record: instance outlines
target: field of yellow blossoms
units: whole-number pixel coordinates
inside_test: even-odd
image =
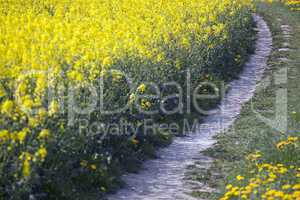
[[[136,108],[129,108],[113,114],[105,114],[99,107],[109,110],[125,105],[137,103],[142,111],[157,108],[163,96],[174,93],[174,88],[162,87],[163,83],[176,80],[183,87],[186,83],[184,77],[188,71],[191,75],[191,88],[201,81],[209,80],[216,83],[230,79],[229,75],[239,71],[245,57],[250,49],[252,21],[251,14],[253,6],[250,0],[129,0],[3,0],[0,4],[0,179],[0,199],[42,199],[67,199],[79,197],[81,193],[92,192],[104,193],[115,189],[120,185],[119,176],[132,163],[136,163],[143,159],[145,154],[169,139],[168,135],[158,133],[154,136],[130,137],[137,133],[119,130],[117,136],[101,131],[96,134],[89,134],[79,121],[83,119],[90,124],[94,122],[109,123],[117,123],[124,119],[138,126],[144,118],[165,119],[164,114],[144,115]],[[151,94],[152,90],[148,82],[156,83],[164,91],[161,96],[153,98],[139,97],[143,94]],[[101,98],[93,93],[101,90]]]
[[[271,3],[275,2],[279,2],[283,3],[293,11],[300,11],[300,0],[277,0],[279,1],[273,0],[261,0],[262,2],[266,2],[271,4]]]
[[[285,4],[293,11],[300,11],[300,0],[285,0]]]

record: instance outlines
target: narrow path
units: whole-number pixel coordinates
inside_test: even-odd
[[[121,190],[116,194],[108,197],[109,200],[120,200],[124,199],[135,200],[169,200],[173,199],[180,200],[189,200],[195,199],[188,194],[191,190],[191,184],[184,181],[184,175],[187,167],[196,161],[200,161],[209,165],[211,159],[198,153],[212,146],[215,142],[212,136],[227,129],[233,123],[240,113],[241,108],[243,104],[250,100],[255,90],[257,82],[261,79],[272,47],[272,40],[271,33],[265,21],[260,16],[254,15],[254,19],[257,23],[258,35],[255,52],[245,66],[244,71],[240,74],[240,78],[229,83],[230,89],[222,101],[220,106],[215,110],[215,114],[210,115],[205,119],[204,123],[200,125],[198,131],[182,138],[175,138],[174,142],[168,147],[159,151],[160,158],[155,160],[150,160],[144,163],[144,169],[138,174],[130,174],[124,175],[123,179],[127,183],[127,187]]]

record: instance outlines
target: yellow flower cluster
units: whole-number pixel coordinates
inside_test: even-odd
[[[24,152],[19,156],[19,160],[23,162],[22,165],[22,178],[28,178],[30,176],[31,172],[31,164],[34,163],[38,163],[36,162],[41,161],[43,162],[46,157],[48,152],[47,151],[45,147],[41,146],[40,146],[37,152],[33,156],[32,154],[28,152]]]
[[[285,3],[291,10],[296,11],[300,11],[300,0],[285,0]]]
[[[227,185],[225,194],[219,200],[242,199],[260,199],[275,200],[279,199],[286,200],[300,200],[300,169],[296,162],[294,166],[293,164],[287,164],[285,165],[281,163],[276,164],[264,163],[262,162],[263,154],[257,150],[256,152],[250,154],[245,158],[253,164],[253,161],[255,164],[254,169],[250,171],[250,175],[245,176],[237,175],[235,180],[236,184],[235,186],[231,184]],[[281,141],[276,144],[276,153],[281,153],[284,149],[291,150],[287,147],[291,146],[299,149],[299,143],[298,145],[299,138],[297,137],[290,136],[285,140]]]
[[[151,106],[151,102],[145,99],[142,99],[141,102],[141,107],[144,109],[149,109]]]
[[[300,0],[278,0],[280,1],[276,0],[260,0],[261,2],[265,2],[270,4],[274,2],[281,2],[285,4],[286,6],[290,8],[290,10],[295,11],[300,11]]]
[[[143,94],[145,92],[146,88],[145,84],[141,84],[137,89],[139,92]]]
[[[271,164],[258,164],[254,176],[248,182],[240,184],[240,186],[234,186],[231,184],[227,185],[226,190],[227,190],[223,197],[219,200],[240,199],[262,199],[273,200],[277,199],[288,200],[299,200],[300,196],[300,187],[299,180],[292,184],[288,180],[284,180],[284,176],[298,176],[300,179],[300,169],[295,169],[295,166],[285,166],[282,164],[273,165]],[[245,179],[243,176],[239,175],[235,178],[241,183]]]
[[[282,141],[278,143],[277,143],[276,147],[280,150],[283,149],[288,146],[295,146],[297,145],[298,137],[290,137],[286,140]]]
[[[250,154],[246,157],[248,159],[246,160],[254,161],[259,160],[257,159],[261,158],[262,154],[258,151],[257,152]]]
[[[88,161],[84,160],[83,159],[80,163],[80,166],[83,168],[89,169],[93,171],[97,170],[97,166],[94,164],[89,164]]]

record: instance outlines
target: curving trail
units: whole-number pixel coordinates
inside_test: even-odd
[[[223,131],[231,126],[240,113],[241,108],[243,104],[250,100],[254,94],[257,82],[261,79],[267,64],[268,57],[272,48],[272,38],[271,33],[265,21],[259,15],[252,15],[257,24],[258,36],[255,53],[251,56],[239,78],[230,83],[230,89],[224,98],[214,114],[209,115],[199,127],[198,131],[182,138],[175,138],[172,144],[167,148],[159,150],[158,155],[160,155],[160,159],[145,161],[144,168],[139,174],[130,174],[124,175],[123,179],[127,183],[127,187],[121,190],[117,193],[108,197],[109,200],[169,200],[173,199],[180,200],[188,200],[195,199],[187,194],[191,191],[191,184],[184,181],[185,174],[187,166],[193,164],[197,161],[205,164],[210,162],[210,158],[203,156],[200,152],[210,147],[215,143],[213,136]]]

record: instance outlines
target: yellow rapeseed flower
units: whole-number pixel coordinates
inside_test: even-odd
[[[17,133],[17,137],[18,141],[22,144],[26,138],[27,134],[28,134],[29,130],[28,128],[24,128],[23,130]]]
[[[283,185],[282,188],[283,190],[287,190],[291,188],[291,185],[289,184],[285,184],[287,185]]]
[[[9,132],[6,130],[1,130],[0,133],[0,144],[8,140],[9,140],[10,136]]]
[[[235,178],[239,181],[245,180],[244,179],[244,177],[240,175],[239,175]]]
[[[94,164],[90,165],[90,167],[92,170],[96,170],[97,168],[98,167]]]
[[[7,100],[3,102],[1,108],[1,113],[10,115],[12,113],[14,105],[13,101],[9,100]]]
[[[146,85],[142,83],[137,89],[137,91],[138,91],[143,94],[144,93],[146,89]]]
[[[293,189],[296,190],[300,190],[300,184],[297,184],[293,186]]]
[[[26,177],[30,176],[31,170],[31,166],[30,162],[32,159],[32,157],[30,153],[28,152],[24,152],[20,157],[21,160],[23,160],[23,167],[22,169],[23,177],[28,178]]]
[[[42,160],[40,161],[44,161],[44,159],[45,159],[47,155],[47,151],[45,147],[41,146],[38,150],[37,153],[38,157]]]
[[[38,138],[40,139],[44,139],[49,137],[50,135],[50,131],[48,129],[44,129],[39,133]]]

